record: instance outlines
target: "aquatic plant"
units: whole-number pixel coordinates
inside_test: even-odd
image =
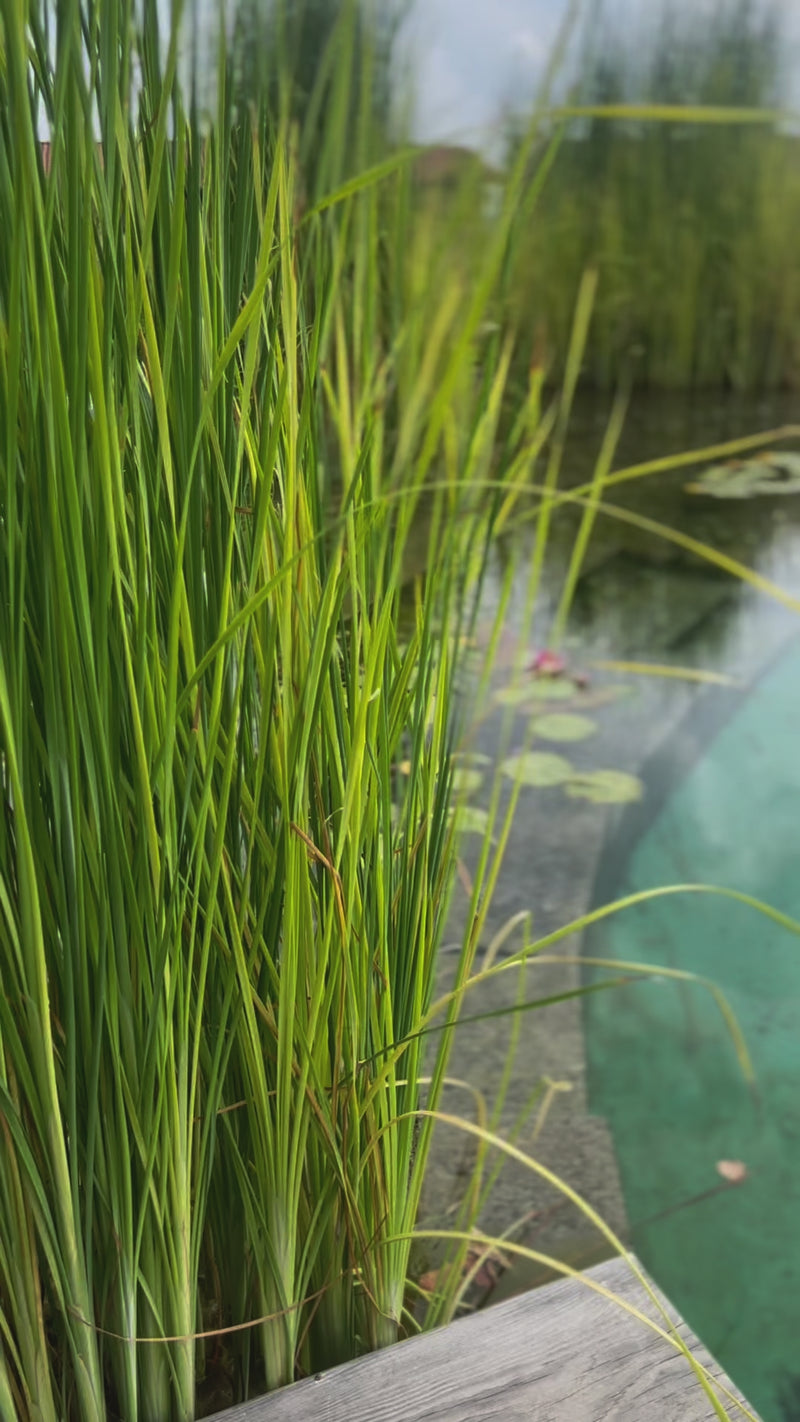
[[[240,104],[223,51],[210,116],[182,92],[179,28],[162,44],[152,7],[106,5],[59,3],[54,47],[47,6],[2,0],[0,45],[0,793],[0,1416],[19,1419],[189,1418],[392,1340],[413,1326],[411,1250],[430,1141],[465,992],[494,970],[476,956],[512,819],[489,812],[453,986],[435,996],[436,955],[456,868],[455,759],[465,650],[492,529],[513,518],[547,434],[533,380],[507,435],[501,417],[513,351],[509,335],[484,326],[508,270],[509,240],[528,162],[523,151],[483,249],[455,263],[448,229],[416,220],[407,152],[375,151],[367,48],[349,45],[357,10],[343,5],[310,99],[331,144],[308,203],[298,204],[297,131],[266,94]],[[423,1303],[424,1326],[453,1315],[467,1245],[493,1165],[488,1134],[453,1244],[452,1284]],[[552,502],[590,303],[580,301],[545,486]],[[38,142],[39,107],[53,138],[46,166]],[[518,967],[549,944],[545,939],[495,967]]]
[[[456,863],[452,792],[459,666],[497,500],[485,493],[509,363],[508,342],[493,336],[485,367],[476,364],[477,336],[503,271],[521,167],[488,243],[467,271],[413,211],[408,153],[387,154],[373,116],[369,45],[353,43],[358,7],[342,4],[308,106],[325,117],[326,144],[305,209],[297,204],[299,135],[268,88],[241,101],[225,51],[202,111],[177,22],[165,43],[150,7],[86,5],[7,2],[0,12],[0,424],[0,1131],[0,1416],[27,1418],[183,1418],[395,1339],[408,1325],[409,1254],[431,1128],[415,1111],[436,1108],[453,1033],[443,1032],[429,1087],[421,1085],[422,1028],[431,1007],[436,954]],[[41,111],[51,128],[47,162],[39,147]],[[466,940],[460,976],[468,976],[476,943]]]

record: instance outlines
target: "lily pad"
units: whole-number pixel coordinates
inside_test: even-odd
[[[495,695],[495,700],[498,704],[508,706],[516,706],[524,704],[530,696],[531,688],[529,684],[516,685],[512,684],[497,691]]]
[[[489,820],[487,811],[479,807],[466,805],[456,807],[455,814],[455,822],[459,833],[473,833],[483,836],[487,833]]]
[[[539,787],[545,787],[563,784],[571,779],[574,773],[572,765],[565,758],[553,753],[528,751],[514,754],[502,762],[501,769],[504,774],[524,785]]]
[[[596,803],[611,804],[637,801],[642,798],[645,789],[640,779],[629,773],[613,770],[599,770],[574,776],[566,784],[566,793],[569,797],[586,799]]]
[[[688,492],[726,499],[740,499],[760,495],[800,493],[800,452],[784,450],[763,453],[748,460],[733,460],[727,463],[713,466],[703,471],[696,482],[686,486]]]
[[[576,688],[573,682],[567,679],[548,677],[539,677],[531,681],[528,699],[535,701],[543,700],[558,701],[568,700],[575,696]]]
[[[489,756],[481,752],[465,751],[455,751],[453,757],[459,766],[467,766],[478,767],[490,765],[491,761]]]
[[[582,740],[593,734],[596,729],[595,722],[584,716],[567,713],[552,713],[535,718],[533,728],[536,735],[545,739],[563,742],[569,742]]]
[[[499,705],[514,706],[524,706],[534,702],[546,700],[554,701],[569,700],[575,695],[575,688],[569,681],[553,678],[536,678],[522,684],[513,684],[499,690],[495,696],[495,700]]]
[[[468,767],[456,766],[453,771],[452,778],[453,789],[457,792],[467,794],[477,790],[483,782],[483,776],[480,770]]]

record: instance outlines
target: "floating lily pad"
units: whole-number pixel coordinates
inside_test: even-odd
[[[642,798],[644,788],[641,780],[629,773],[613,770],[598,770],[593,772],[572,776],[566,786],[566,795],[575,798],[581,798],[604,804],[633,802]]]
[[[509,706],[522,706],[542,700],[569,700],[575,693],[575,687],[567,681],[554,678],[538,678],[522,684],[512,685],[501,689],[495,694],[495,699],[498,704]]]
[[[573,682],[565,678],[539,677],[532,680],[528,690],[528,699],[535,701],[545,700],[556,701],[563,701],[571,699],[576,693],[576,688]]]
[[[456,807],[455,814],[455,822],[459,833],[474,833],[483,836],[487,833],[489,820],[487,811],[479,807],[464,805]]]
[[[595,723],[585,716],[567,713],[552,713],[535,718],[533,728],[536,735],[545,739],[563,742],[579,741],[593,734],[596,729]]]
[[[453,757],[459,766],[470,766],[477,767],[486,766],[491,763],[490,757],[484,753],[469,751],[455,751]]]
[[[565,758],[553,753],[529,751],[511,755],[501,765],[502,773],[527,786],[543,787],[559,785],[569,781],[574,774],[573,767]]]
[[[480,770],[468,767],[456,766],[453,771],[452,782],[453,789],[457,792],[468,794],[478,789],[482,783],[483,776]]]
[[[688,492],[726,499],[740,499],[760,495],[800,493],[800,452],[783,450],[764,453],[747,460],[733,460],[727,463],[713,466],[702,472],[697,481],[686,486]]]
[[[531,687],[527,684],[521,685],[510,685],[497,691],[495,699],[498,704],[508,706],[516,706],[524,704],[530,695]]]

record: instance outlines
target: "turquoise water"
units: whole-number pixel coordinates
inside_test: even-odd
[[[742,1073],[727,1025],[708,991],[696,985],[649,981],[585,999],[585,1014],[563,1003],[527,1018],[505,1120],[509,1127],[542,1074],[572,1087],[553,1107],[536,1154],[625,1234],[664,1290],[768,1422],[800,1420],[800,939],[740,904],[693,894],[630,911],[571,949],[683,968],[720,983],[745,1035],[758,1082],[755,1090]],[[581,743],[552,746],[583,770],[612,768],[644,777],[644,800],[624,811],[571,799],[560,788],[523,790],[488,919],[485,944],[521,911],[532,911],[535,935],[545,935],[630,888],[704,880],[745,890],[800,918],[800,617],[678,547],[612,518],[598,520],[573,604],[566,649],[572,666],[589,671],[591,682],[583,708],[596,729]],[[800,596],[800,499],[753,499],[730,503],[693,497],[684,490],[693,473],[679,473],[615,489],[615,502],[712,545]],[[789,397],[779,406],[718,400],[636,400],[626,425],[617,466],[796,421],[797,401]],[[597,1240],[584,1219],[538,1194],[527,1173],[506,1173],[499,1182],[487,1225],[495,1233],[533,1209],[544,1212],[531,1243],[578,1268],[593,1261]],[[507,1060],[508,1021],[496,1017],[472,1026],[457,1041],[452,1072],[493,1096]],[[545,646],[575,533],[574,516],[555,522],[531,646]],[[578,483],[589,474],[607,419],[607,403],[584,401],[576,410],[564,478]],[[692,667],[732,677],[731,686],[709,687],[687,680],[613,676],[594,668],[604,658]],[[517,647],[531,532],[523,526],[510,540],[520,567],[508,611],[508,648]],[[530,976],[530,993],[571,991],[579,976],[566,951],[563,965]],[[496,764],[503,707],[493,706],[473,746]],[[443,1216],[460,1183],[448,1157],[435,1181]],[[743,1161],[748,1173],[741,1186],[729,1186],[717,1169],[719,1161]],[[466,897],[455,896],[449,944],[460,941]],[[495,1010],[514,994],[474,994],[473,1010]],[[508,749],[520,750],[528,727],[524,707],[514,723]],[[627,695],[604,704],[592,699],[622,681]],[[503,563],[500,549],[487,594],[497,597]],[[529,1287],[537,1278],[521,1273],[508,1289]],[[501,664],[495,678],[499,691],[510,672]]]
[[[590,1106],[607,1118],[614,1140],[634,1247],[654,1277],[768,1422],[790,1422],[800,1410],[800,937],[739,903],[692,895],[655,900],[593,930],[585,951],[682,969],[708,977],[722,988],[744,1033],[757,1082],[748,1084],[718,1006],[706,988],[655,979],[586,1000],[585,1017]],[[601,899],[673,882],[718,884],[745,892],[800,920],[800,644],[795,643],[745,694],[714,692],[645,771],[650,800],[629,818],[616,842],[634,845],[626,862],[615,862],[613,839],[597,891]],[[728,1186],[717,1168],[720,1161],[742,1161],[748,1173],[740,1185]]]

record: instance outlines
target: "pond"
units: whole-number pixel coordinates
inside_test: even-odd
[[[580,984],[621,974],[579,965],[577,954],[656,964],[704,974],[724,990],[745,1036],[758,1082],[748,1086],[720,1010],[705,987],[653,979],[522,1013],[502,1127],[508,1130],[528,1103],[527,1122],[517,1141],[581,1194],[630,1245],[767,1421],[799,1417],[795,1355],[800,1319],[800,1249],[794,1242],[800,1197],[800,942],[744,905],[692,895],[656,900],[564,941],[548,958],[480,989],[464,1009],[470,1014],[574,991]],[[496,605],[504,567],[516,555],[514,588],[488,706],[470,738],[470,749],[497,763],[523,748],[532,714],[542,717],[537,751],[568,759],[573,779],[566,784],[523,789],[481,949],[515,916],[529,910],[536,938],[627,892],[675,882],[728,884],[800,918],[800,762],[795,741],[800,715],[799,615],[690,551],[616,518],[598,519],[575,596],[564,652],[585,685],[562,683],[555,701],[540,701],[536,689],[514,710],[507,693],[523,618],[533,533],[524,525],[496,553],[485,596],[487,618]],[[794,594],[800,593],[800,496],[720,500],[686,492],[696,468],[618,486],[614,503],[711,545]],[[638,398],[628,416],[615,467],[778,427],[798,419],[798,399],[666,398]],[[509,1165],[493,1191],[482,1221],[495,1234],[518,1222],[523,1243],[581,1268],[609,1249],[582,1212],[522,1166]],[[483,1091],[490,1109],[503,1080],[513,1019],[496,1017],[464,1025],[457,1034],[450,1074]],[[464,1140],[443,1131],[429,1179],[426,1217],[446,1226],[469,1171],[471,1152]],[[545,644],[577,524],[570,512],[556,518],[530,647]],[[566,483],[588,479],[607,420],[607,402],[591,399],[576,409],[565,461]],[[597,769],[622,772],[642,782],[639,803],[617,807],[585,797]],[[609,661],[680,667],[718,675],[719,684],[603,669]],[[441,971],[446,982],[463,926],[467,894],[461,889],[453,908]],[[540,1281],[547,1271],[528,1263],[511,1269],[494,1295]],[[463,1089],[452,1087],[447,1106],[466,1115],[473,1108]],[[476,839],[464,839],[464,881],[474,865]],[[526,929],[519,923],[500,952],[521,947]],[[487,804],[489,774],[468,803]]]

